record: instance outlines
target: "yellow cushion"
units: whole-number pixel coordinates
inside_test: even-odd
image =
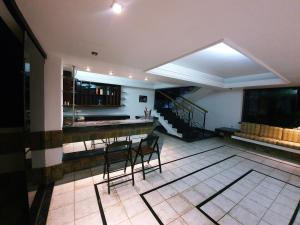
[[[256,136],[257,135],[248,134],[239,132],[235,132],[234,135],[245,138],[252,139],[254,140]]]
[[[277,139],[281,140],[280,139],[282,138],[283,128],[279,127],[275,127],[266,125],[261,125],[260,132],[259,136],[264,137],[272,138]]]
[[[260,129],[260,124],[250,123],[246,122],[242,122],[241,127],[241,132],[244,133],[248,134],[259,135]]]
[[[278,139],[271,138],[265,137],[256,136],[255,139],[255,140],[264,142],[272,144],[277,144],[278,140]]]
[[[287,141],[286,141],[280,140],[282,141],[278,141],[277,144],[285,147],[296,149],[300,149],[300,143],[293,142]]]
[[[295,142],[300,143],[300,132],[299,130],[291,129],[284,129],[283,131],[283,135],[282,140],[285,141]]]

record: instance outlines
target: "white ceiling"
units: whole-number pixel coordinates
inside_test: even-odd
[[[116,15],[111,12],[110,7],[112,1],[108,0],[42,0],[16,0],[26,19],[48,54],[60,54],[66,64],[74,64],[82,68],[89,66],[93,72],[106,74],[112,69],[118,76],[127,76],[131,72],[136,79],[144,79],[145,75],[152,81],[176,83],[184,83],[180,77],[176,79],[162,76],[147,75],[146,71],[222,40],[229,40],[236,44],[242,52],[254,57],[257,62],[276,74],[280,74],[294,85],[300,85],[300,2],[296,0],[283,1],[279,0],[253,0],[249,1],[231,0],[224,1],[214,0],[150,0],[118,0],[126,7],[122,15]],[[223,72],[215,68],[213,73],[231,76],[224,66]],[[98,57],[92,57],[90,52],[94,50],[99,52]],[[248,73],[248,68],[243,66],[244,74]],[[259,71],[262,68],[255,68]]]

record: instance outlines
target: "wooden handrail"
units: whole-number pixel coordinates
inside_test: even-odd
[[[203,111],[206,113],[209,112],[207,110],[197,105],[188,99],[184,97],[181,96],[177,96],[181,98],[190,104]]]
[[[174,100],[173,98],[166,94],[158,90],[156,91],[168,99],[172,101],[171,102],[178,106],[180,108],[185,110],[189,112],[192,112],[192,110],[191,110],[179,103]]]

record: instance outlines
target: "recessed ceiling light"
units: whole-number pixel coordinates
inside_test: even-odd
[[[221,56],[235,56],[239,57],[242,55],[238,51],[232,48],[228,45],[222,42],[203,50],[203,51],[207,51],[205,52]]]
[[[88,67],[86,67],[86,71],[88,71],[89,73],[90,69],[89,67]]]
[[[131,79],[132,77],[132,75],[127,76]]]
[[[111,6],[114,13],[119,14],[122,12],[123,8],[123,6],[119,3],[115,1],[114,0],[112,5],[113,6]]]
[[[109,75],[113,75],[113,72],[111,71],[110,70]]]
[[[146,76],[144,80],[147,81],[148,81],[148,78]]]

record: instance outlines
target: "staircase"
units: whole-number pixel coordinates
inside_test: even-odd
[[[154,114],[158,117],[161,124],[167,131],[170,134],[178,137],[186,141],[193,141],[205,138],[212,134],[205,130],[205,120],[207,111],[189,100],[179,95],[175,92],[165,91],[156,90],[155,97],[155,107]]]

